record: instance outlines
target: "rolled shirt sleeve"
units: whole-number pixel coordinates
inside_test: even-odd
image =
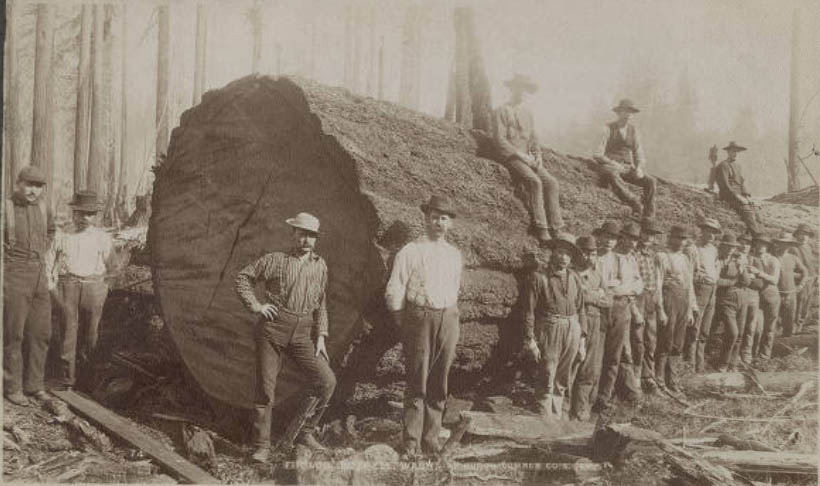
[[[402,310],[404,308],[408,282],[410,277],[410,254],[414,249],[409,243],[397,253],[394,260],[393,269],[385,290],[385,299],[388,310],[393,312]]]
[[[255,313],[259,311],[262,306],[255,294],[254,290],[254,286],[258,278],[264,275],[267,269],[270,258],[266,255],[243,268],[238,274],[235,281],[236,289],[240,299],[246,307]]]
[[[532,272],[528,278],[524,287],[522,298],[522,309],[524,338],[528,341],[534,338],[534,330],[535,312],[538,300],[539,290],[542,280],[536,272]]]

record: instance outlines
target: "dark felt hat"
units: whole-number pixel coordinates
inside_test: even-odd
[[[718,233],[723,232],[719,222],[715,219],[706,217],[698,225],[699,228],[711,230]]]
[[[736,151],[735,152],[743,151],[747,150],[746,147],[741,146],[735,143],[737,142],[734,141],[730,141],[729,145],[728,145],[722,149],[728,152]]]
[[[773,242],[780,245],[789,246],[798,246],[799,244],[792,234],[784,230],[778,237],[773,240]]]
[[[605,221],[601,227],[594,230],[593,233],[594,236],[600,236],[604,235],[609,236],[615,238],[620,234],[621,230],[620,226],[617,222],[613,221]]]
[[[691,239],[693,236],[689,228],[685,226],[681,225],[676,225],[671,228],[670,233],[670,237],[684,238]]]
[[[30,166],[23,167],[18,174],[17,180],[30,182],[36,184],[46,184],[47,180],[44,172],[40,168],[35,166],[29,165]]]
[[[772,240],[769,236],[764,233],[755,233],[752,238],[752,242],[755,243],[762,243],[767,245],[771,245],[772,244]]]
[[[532,94],[536,92],[538,88],[537,84],[527,75],[516,73],[513,77],[503,82],[506,86],[511,89],[517,88],[519,87],[523,89],[527,92]]]
[[[95,212],[102,210],[102,204],[98,201],[96,192],[92,191],[79,191],[74,194],[72,201],[69,204],[74,211]]]
[[[654,235],[663,234],[663,232],[658,226],[654,219],[647,219],[642,222],[641,227],[641,231],[645,234],[652,234]]]
[[[597,244],[593,236],[580,236],[576,241],[575,245],[581,250],[587,251],[597,249]]]
[[[639,239],[641,235],[641,230],[640,225],[634,222],[627,222],[623,227],[618,236],[633,238],[631,239]]]
[[[626,98],[621,100],[620,100],[619,104],[611,109],[617,113],[623,111],[631,112],[632,113],[637,113],[641,111],[635,107],[634,102],[630,99]]]
[[[583,261],[583,254],[579,248],[569,239],[561,237],[562,238],[554,238],[547,241],[546,246],[550,250],[554,251],[558,249],[564,249],[570,254],[572,263],[579,266]]]
[[[444,196],[436,195],[432,195],[428,202],[421,205],[420,208],[426,215],[430,210],[435,210],[448,215],[453,219],[457,216],[454,208],[450,200]]]
[[[800,223],[794,233],[792,234],[796,235],[799,233],[803,233],[811,237],[814,237],[816,233],[815,232],[813,228],[809,225],[805,223]]]
[[[739,247],[740,245],[735,235],[731,233],[725,233],[720,240],[719,245],[726,246]]]

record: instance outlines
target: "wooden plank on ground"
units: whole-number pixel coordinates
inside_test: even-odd
[[[590,439],[594,431],[594,424],[585,422],[549,419],[536,416],[491,413],[471,411],[463,411],[460,415],[469,421],[467,428],[467,433],[480,436],[499,437],[507,438],[518,441],[539,442],[558,439],[581,438]]]
[[[741,390],[753,386],[741,372],[718,373],[712,373],[688,376],[682,380],[683,387],[688,391],[713,388]],[[810,380],[817,381],[817,372],[791,371],[776,372],[758,373],[757,378],[767,392],[793,392],[803,383]]]
[[[812,454],[804,454],[781,452],[771,452],[742,450],[711,450],[709,451],[698,451],[697,456],[712,462],[723,465],[738,472],[754,473],[787,474],[795,474],[818,475],[817,456]]]
[[[195,484],[216,484],[221,482],[209,474],[204,470],[190,462],[158,441],[145,434],[123,418],[94,401],[74,391],[52,391],[53,394],[64,401],[79,413],[87,417],[115,436],[131,444],[142,451],[183,482]]]

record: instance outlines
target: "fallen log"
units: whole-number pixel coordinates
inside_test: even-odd
[[[754,386],[749,379],[740,372],[730,372],[726,373],[712,373],[686,376],[682,381],[683,386],[687,391],[706,390],[713,388],[744,390]],[[817,372],[789,371],[778,372],[757,373],[757,379],[767,392],[792,392],[805,382],[810,380],[817,381]]]
[[[727,450],[711,450],[697,452],[698,457],[716,463],[721,464],[737,472],[750,473],[783,474],[794,474],[817,475],[818,471],[817,456],[812,454],[789,453],[780,451],[776,452]]]
[[[658,441],[657,445],[664,451],[664,459],[670,467],[673,474],[681,479],[682,484],[695,484],[703,486],[736,486],[740,484],[748,485],[752,483],[745,480],[736,481],[731,471],[723,466],[715,464],[697,455],[691,453],[666,441]]]
[[[537,416],[499,414],[471,411],[465,411],[460,415],[470,421],[465,432],[478,436],[507,438],[519,442],[533,444],[551,440],[581,438],[591,438],[594,431],[594,424],[583,422],[548,419]]]
[[[772,416],[774,417],[784,415],[798,404],[808,392],[816,387],[816,380],[809,380],[801,384],[797,393],[782,407]],[[768,423],[763,428],[761,434],[767,431],[773,421]]]
[[[595,431],[592,440],[592,457],[598,462],[610,462],[614,464],[622,464],[634,451],[636,444],[652,444],[657,441],[662,440],[663,436],[658,432],[637,427],[630,424],[611,424]]]
[[[461,320],[494,322],[507,317],[517,297],[517,274],[522,268],[521,255],[536,250],[536,241],[527,234],[529,219],[524,204],[514,196],[508,169],[486,157],[492,156],[489,136],[420,113],[300,79],[248,76],[205,94],[201,103],[185,112],[172,135],[166,159],[156,167],[148,235],[154,288],[164,319],[188,369],[206,393],[233,406],[251,408],[254,398],[254,317],[239,301],[233,284],[239,269],[269,251],[289,249],[291,233],[283,220],[301,211],[311,212],[322,221],[322,235],[317,248],[328,264],[329,353],[335,368],[363,326],[364,307],[380,292],[387,273],[375,242],[395,221],[407,222],[419,234],[422,224],[419,205],[433,193],[442,193],[452,198],[459,215],[450,239],[463,253],[465,268],[460,296]],[[572,158],[544,149],[545,166],[561,182],[561,207],[569,217],[566,232],[585,234],[623,207],[608,190],[595,187],[597,175],[592,161]],[[739,231],[742,223],[726,204],[703,198],[701,192],[659,180],[657,218],[665,224],[679,223],[682,215],[710,214],[729,230]],[[278,381],[277,404],[287,400],[303,383],[294,364],[286,361]],[[813,214],[793,210],[794,220],[814,225]]]
[[[787,337],[779,337],[775,338],[772,351],[773,357],[782,357],[794,353],[803,348],[807,348],[815,357],[818,353],[818,345],[820,342],[820,337],[816,334],[804,334],[800,335]]]
[[[716,441],[716,445],[719,446],[727,445],[739,450],[748,450],[772,452],[777,452],[777,449],[757,440],[736,437],[729,434],[721,434]]]

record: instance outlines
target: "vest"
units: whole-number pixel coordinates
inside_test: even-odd
[[[636,142],[635,129],[633,125],[627,123],[626,136],[624,139],[619,130],[616,122],[609,123],[610,135],[605,148],[605,155],[610,159],[618,161],[622,163],[631,165],[634,163],[633,158],[633,152],[636,148]]]
[[[17,242],[16,237],[16,221],[14,200],[11,198],[7,198],[5,206],[5,223],[7,234],[7,239],[4,244],[7,254],[10,249],[15,247]],[[48,229],[48,217],[46,205],[42,197],[37,203],[41,215],[41,219],[43,226],[43,233],[47,233]]]

